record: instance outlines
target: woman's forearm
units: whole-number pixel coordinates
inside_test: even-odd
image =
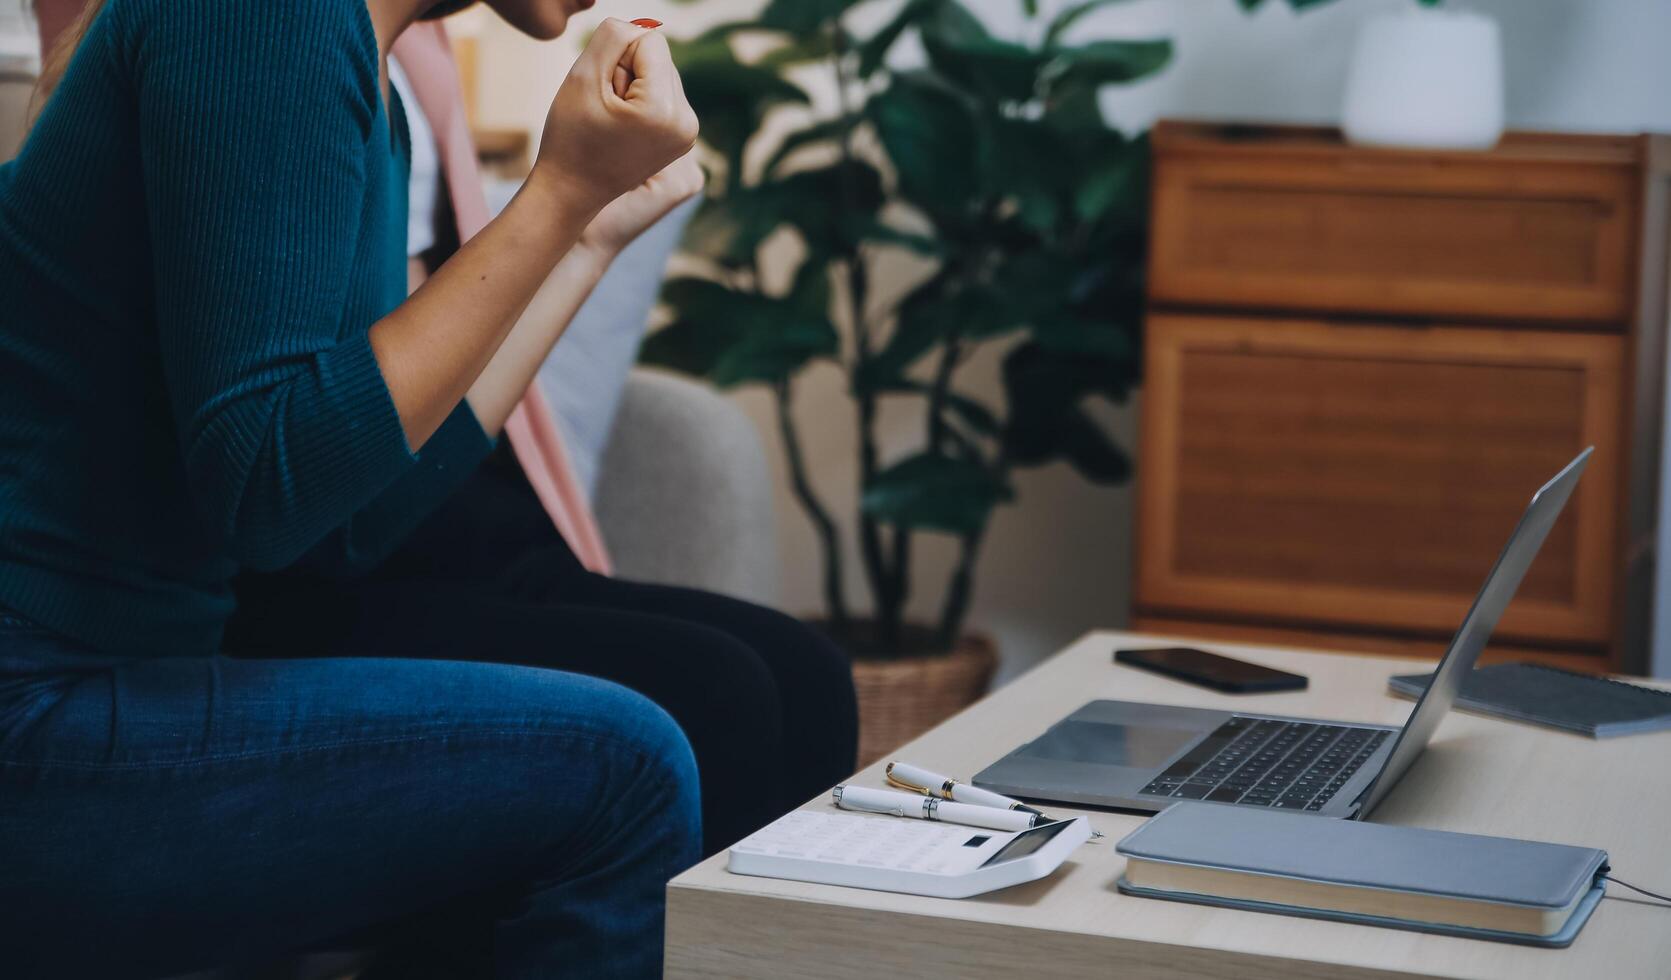
[[[586,195],[549,172],[537,169],[504,212],[468,242],[398,308],[372,326],[369,339],[411,449],[419,449],[480,380],[521,315],[596,212]],[[483,394],[484,405],[471,404],[490,432],[497,432],[510,408],[496,415],[497,398]],[[540,359],[525,365],[530,379]],[[494,376],[512,373],[509,364]],[[488,387],[496,395],[502,386],[496,383]]]
[[[479,424],[488,435],[497,436],[546,358],[607,269],[612,256],[583,244],[575,246],[557,263],[487,365],[468,390],[467,400]]]

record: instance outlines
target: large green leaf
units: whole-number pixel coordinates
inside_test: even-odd
[[[1149,149],[1146,136],[1128,142],[1117,132],[1105,130],[1099,133],[1086,133],[1068,143],[1074,149],[1073,171],[1065,181],[1072,190],[1074,218],[1079,222],[1094,223],[1119,212],[1136,221],[1146,220]]]
[[[708,197],[703,200],[684,231],[683,247],[691,252],[732,268],[745,267],[753,261],[760,243],[782,223],[777,209],[755,192],[756,188],[740,187],[723,197]]]
[[[731,186],[741,186],[741,159],[747,143],[771,109],[786,103],[809,104],[806,92],[768,67],[744,64],[735,58],[726,33],[716,28],[695,41],[674,44],[674,58],[679,65],[685,93],[702,123],[701,141],[727,159]]]
[[[1005,307],[1004,316],[1018,321],[1029,322],[1048,316],[1074,299],[1083,271],[1070,255],[1056,250],[1035,248],[1010,252],[992,271],[991,291]]]
[[[1052,89],[1044,102],[1043,121],[1059,131],[1069,134],[1088,132],[1096,133],[1108,131],[1101,111],[1096,87],[1087,85]]]
[[[859,380],[862,385],[897,385],[917,359],[954,338],[963,341],[987,340],[1024,327],[1035,308],[1033,304],[1051,296],[1051,292],[1009,287],[1000,281],[990,284],[972,283],[942,273],[909,294],[900,305],[893,332],[881,350],[873,358],[866,377]]]
[[[1110,361],[1134,361],[1136,356],[1135,329],[1129,321],[1106,319],[1093,319],[1069,316],[1064,316],[1033,324],[1029,334],[1044,350],[1067,355],[1092,355]]]
[[[763,67],[779,69],[828,59],[835,51],[834,37],[829,31],[792,37],[787,43],[781,44],[766,52],[757,63]]]
[[[1288,0],[1289,6],[1297,11],[1302,11],[1306,8],[1332,2],[1332,0]],[[1252,11],[1262,6],[1265,0],[1237,0],[1243,11]],[[1417,0],[1417,2],[1428,6],[1435,5],[1439,0]]]
[[[1052,351],[1033,341],[1018,345],[1006,355],[1001,369],[1007,396],[1011,399],[1011,413],[1050,412],[1065,404],[1075,404],[1084,397],[1098,395],[1119,402],[1127,396],[1134,378],[1132,365],[1100,357]]]
[[[840,346],[836,330],[822,310],[808,310],[803,298],[777,298],[735,290],[708,280],[686,277],[668,282],[661,297],[676,312],[674,322],[646,337],[639,357],[643,362],[705,377],[723,388],[749,382],[774,383],[785,379],[814,358],[833,355]]]
[[[973,460],[923,453],[898,462],[875,475],[862,490],[861,507],[864,513],[884,523],[917,529],[936,530],[957,534],[971,533],[983,527],[993,507],[1000,502],[1013,499],[1013,491],[984,467]]]
[[[847,119],[839,117],[815,122],[786,135],[763,167],[763,173],[774,174],[783,163],[796,152],[804,147],[832,143],[848,131],[850,125]]]
[[[757,18],[762,26],[795,34],[805,34],[814,32],[828,22],[836,19],[858,0],[771,0]]]
[[[923,256],[938,256],[944,253],[943,242],[931,236],[904,231],[887,224],[881,218],[861,226],[858,240],[867,243],[902,247]]]
[[[908,0],[898,12],[874,34],[857,45],[857,51],[859,56],[858,71],[861,77],[868,77],[883,65],[886,55],[906,29],[919,22],[946,0]]]
[[[990,272],[988,281],[970,281],[958,267],[945,267],[908,294],[899,305],[895,326],[885,345],[875,354],[856,384],[863,391],[904,385],[907,372],[922,357],[953,338],[970,342],[991,339],[1036,323],[1051,322],[1065,317],[1064,306],[1076,299],[1083,268],[1057,253],[1031,249],[1010,252]]]
[[[643,362],[697,376],[707,377],[725,353],[742,342],[749,327],[745,319],[726,315],[731,308],[746,303],[746,299],[718,283],[703,279],[686,277],[671,280],[664,284],[660,298],[675,310],[676,318],[672,324],[647,336],[641,348],[640,358]]]
[[[954,43],[969,42],[990,36],[981,22],[958,0],[937,0],[919,26],[923,34],[944,42]]]
[[[993,191],[1015,202],[1018,219],[1028,228],[1046,235],[1056,228],[1063,209],[1065,190],[1071,186],[1076,173],[1070,149],[1059,130],[1039,120],[1020,118],[1004,118],[995,121]]]
[[[1007,355],[1002,368],[1009,409],[1003,438],[1007,455],[1016,465],[1037,465],[1065,458],[1089,478],[1101,480],[1123,480],[1130,467],[1124,456],[1084,414],[1079,404],[1091,394],[1123,400],[1135,378],[1135,362],[1079,352],[1067,352],[1048,349],[1035,340],[1018,346]]]
[[[992,37],[981,23],[957,0],[942,0],[919,22],[922,43],[935,70],[964,89],[994,101],[1027,101],[1035,94],[1040,70],[1049,60],[1047,54],[1013,42]]]
[[[786,319],[772,327],[752,330],[746,341],[729,349],[715,365],[709,377],[718,387],[726,388],[749,382],[777,383],[786,379],[813,359],[835,355],[840,342],[834,328],[826,319]]]
[[[1172,60],[1173,46],[1169,39],[1147,40],[1102,40],[1075,47],[1056,48],[1046,79],[1052,89],[1068,90],[1134,81],[1157,72]]]
[[[898,305],[895,324],[886,344],[865,364],[853,380],[856,391],[897,390],[905,381],[905,374],[912,364],[946,338],[955,325],[955,319],[948,314],[947,288],[952,278],[942,270],[908,294]]]
[[[795,172],[773,183],[785,220],[800,230],[812,248],[832,253],[845,253],[858,241],[863,229],[873,222],[885,199],[881,174],[870,163],[851,158],[825,167]]]
[[[954,215],[968,212],[982,191],[989,154],[971,107],[956,93],[920,74],[895,75],[890,86],[870,100],[865,109],[897,173],[899,190],[907,199],[933,214]]]
[[[795,173],[757,185],[733,188],[724,196],[705,200],[685,230],[684,248],[732,268],[749,264],[763,241],[785,224],[797,228],[812,248],[825,252],[846,252],[863,236],[884,200],[881,175],[869,163],[853,160]]]
[[[827,316],[829,310],[831,293],[830,280],[830,262],[824,254],[813,250],[804,258],[794,278],[786,298],[800,311],[811,317],[820,318]]]
[[[935,70],[961,87],[981,94],[988,99],[1001,102],[1027,102],[1038,93],[1040,71],[1051,59],[1049,53],[1032,49],[1020,44],[988,37],[949,39],[924,30],[923,37],[924,47]]]
[[[1125,451],[1111,440],[1105,432],[1081,410],[1076,409],[1062,417],[1057,430],[1057,453],[1087,479],[1093,482],[1107,484],[1124,483],[1130,478],[1132,470],[1131,460]]]
[[[1083,0],[1065,8],[1053,18],[1046,31],[1044,42],[1047,46],[1054,46],[1070,28],[1082,18],[1100,8],[1114,4],[1128,2],[1128,0]]]

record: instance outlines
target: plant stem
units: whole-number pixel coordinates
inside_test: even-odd
[[[833,520],[812,486],[806,468],[804,455],[791,411],[792,393],[789,379],[784,379],[774,386],[778,423],[785,454],[790,470],[792,489],[818,534],[824,561],[823,579],[826,609],[832,632],[839,637],[847,635],[849,616],[846,605],[839,533]]]
[[[942,650],[950,650],[959,638],[972,595],[973,572],[986,528],[984,524],[979,528],[962,536],[959,559],[949,583],[936,634],[936,647]]]
[[[972,596],[973,574],[986,531],[990,523],[990,519],[962,537],[959,558],[949,583],[936,634],[936,645],[942,650],[950,650],[960,638]],[[1009,474],[1009,462],[1006,454],[1001,448],[993,469],[999,482],[1007,481]]]
[[[903,652],[899,648],[903,623],[904,607],[910,591],[908,572],[912,545],[912,531],[908,527],[895,525],[892,535],[892,584],[896,613],[890,626],[891,632],[889,639],[890,649],[896,652]]]
[[[953,373],[961,355],[961,338],[955,328],[947,338],[935,376],[930,388],[927,412],[929,449],[936,454],[942,452],[944,441],[947,435],[944,417],[946,399]]]
[[[900,585],[907,573],[903,565],[890,570],[883,548],[879,522],[861,512],[859,519],[860,550],[874,602],[878,645],[889,652],[896,652],[900,637],[903,590]],[[850,102],[849,89],[852,82],[847,63],[852,41],[838,21],[831,21],[833,62],[840,111],[845,124],[839,142],[844,167],[840,188],[844,213],[851,215],[855,210],[855,196],[851,184],[852,163],[856,162],[851,140],[859,118]],[[866,311],[868,289],[867,272],[858,242],[849,242],[845,258],[846,282],[854,330],[854,356],[850,379],[863,376],[871,359],[869,328]],[[875,436],[876,395],[855,385],[860,459],[861,494],[878,473],[878,455]],[[904,557],[909,548],[901,550],[896,540],[895,560]]]

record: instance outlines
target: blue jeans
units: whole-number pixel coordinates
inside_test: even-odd
[[[388,659],[257,660],[111,657],[83,648],[0,610],[0,973],[8,977],[155,976],[260,960],[339,939],[417,944],[424,952],[409,959],[441,975],[516,977],[640,977],[660,973],[665,882],[698,858],[699,833],[696,765],[677,725],[649,700],[613,684],[553,670],[482,663]]]

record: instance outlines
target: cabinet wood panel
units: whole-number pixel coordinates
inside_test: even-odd
[[[1501,150],[1488,155],[1353,148],[1304,129],[1249,145],[1222,138],[1225,128],[1162,123],[1155,135],[1156,164],[1149,286],[1154,302],[1411,316],[1519,318],[1534,321],[1582,321],[1599,329],[1620,329],[1634,304],[1634,249],[1640,179],[1634,145],[1626,141],[1585,143],[1539,134],[1510,136]]]
[[[1534,490],[1587,444],[1598,449],[1585,478],[1533,567],[1498,632],[1503,638],[1605,645],[1611,628],[1623,338],[1613,334],[1389,325],[1155,313],[1150,315],[1139,491],[1139,604],[1141,613],[1228,615],[1447,635],[1459,624],[1481,581]]]

